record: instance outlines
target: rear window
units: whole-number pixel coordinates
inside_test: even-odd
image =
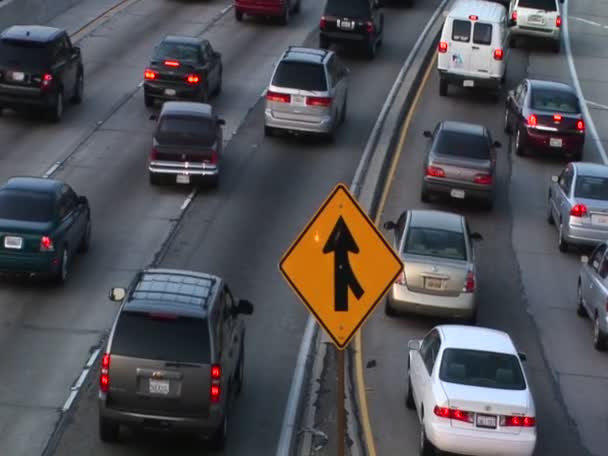
[[[326,91],[327,89],[324,65],[319,64],[287,61],[282,61],[279,65],[273,79],[272,84],[279,87],[290,88],[311,91]]]
[[[371,9],[369,0],[328,0],[325,9],[325,15],[330,16],[335,16],[347,18],[355,18],[366,19],[370,17]]]
[[[49,48],[47,44],[33,41],[24,41],[8,39],[0,39],[0,64],[5,65],[13,65],[17,66],[22,65],[30,67],[42,67],[48,64],[50,57]]]
[[[608,200],[608,179],[603,177],[582,176],[578,176],[576,182],[574,192],[574,197],[598,200]]]
[[[490,24],[479,23],[475,23],[473,37],[473,41],[475,44],[490,45],[492,41],[492,25]]]
[[[566,113],[580,113],[580,106],[577,97],[573,94],[567,92],[542,89],[535,89],[532,91],[531,104],[532,109],[555,111]]]
[[[454,20],[452,24],[452,40],[459,42],[469,42],[471,33],[471,25],[470,21],[460,20]]]
[[[556,0],[519,0],[518,8],[527,8],[543,10],[548,11],[558,11]]]
[[[0,192],[0,219],[17,220],[31,222],[48,222],[53,219],[54,203],[52,196],[43,193],[22,191],[4,190]]]
[[[163,116],[157,129],[156,136],[157,140],[161,142],[169,142],[179,144],[187,144],[196,143],[204,147],[211,146],[216,140],[216,124],[212,119],[195,116]]]
[[[181,316],[173,318],[163,317],[154,317],[147,313],[125,311],[120,314],[112,343],[112,353],[121,356],[157,360],[209,364],[210,360],[210,337],[206,321],[199,319]]]
[[[167,59],[172,59],[180,61],[198,61],[199,55],[199,47],[191,44],[187,44],[163,42],[158,47],[155,54],[155,58],[162,60]]]
[[[444,350],[439,373],[439,378],[443,381],[456,384],[508,390],[526,390],[526,383],[517,357],[509,354],[484,351],[448,348]]]
[[[452,231],[428,228],[411,227],[408,231],[403,250],[403,253],[458,260],[467,260],[464,234]]]
[[[442,130],[438,136],[435,148],[436,153],[444,155],[456,156],[474,159],[485,160],[490,159],[490,151],[488,139],[484,136],[472,134],[467,134],[458,132]]]

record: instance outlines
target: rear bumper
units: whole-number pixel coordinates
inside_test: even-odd
[[[437,317],[454,318],[471,318],[475,312],[475,293],[462,293],[458,296],[440,296],[412,291],[403,285],[394,284],[391,288],[388,295],[389,304],[394,310],[402,312],[418,314]]]
[[[548,40],[557,41],[561,40],[561,29],[557,28],[549,29],[545,29],[538,27],[524,26],[520,25],[516,25],[510,28],[510,32],[512,37],[528,37],[543,38]]]
[[[146,95],[162,100],[169,100],[173,101],[178,100],[200,100],[203,98],[204,90],[204,86],[201,84],[191,86],[183,84],[177,84],[169,82],[144,82],[144,91]],[[175,91],[175,94],[166,94],[167,89],[169,91]]]
[[[41,90],[37,89],[0,84],[0,106],[10,108],[27,107],[51,108],[55,99],[53,92],[42,92]]]
[[[573,225],[569,223],[563,228],[565,228],[563,236],[566,242],[573,244],[584,245],[593,247],[600,243],[608,240],[608,231],[606,230],[596,229],[579,225]]]
[[[368,43],[372,40],[373,36],[368,34],[360,33],[355,33],[339,31],[320,31],[320,38],[334,43],[354,43],[363,44]]]
[[[313,133],[327,134],[333,130],[335,121],[334,117],[330,115],[326,115],[320,116],[313,121],[308,118],[296,119],[298,118],[284,119],[276,117],[272,109],[266,107],[265,112],[265,126],[268,127],[288,130],[293,131],[301,131]]]
[[[471,184],[468,184],[461,182],[442,179],[442,180],[424,177],[423,183],[423,187],[427,192],[447,196],[451,196],[451,190],[463,190],[465,193],[465,199],[472,199],[490,201],[494,198],[494,186],[479,187],[475,187]]]
[[[59,264],[59,257],[55,252],[49,253],[41,253],[15,254],[7,253],[5,249],[0,255],[0,273],[15,274],[53,274],[58,272]]]
[[[197,164],[188,163],[187,167],[185,163],[181,162],[151,161],[148,166],[148,171],[153,174],[164,175],[185,175],[197,177],[213,177],[219,175],[219,165]]]
[[[473,86],[469,88],[479,88],[496,90],[501,87],[501,78],[495,76],[484,78],[476,76],[449,72],[447,69],[438,68],[441,80],[446,80],[450,84],[464,86],[464,81],[472,81]]]
[[[243,3],[235,0],[234,5],[235,10],[248,15],[263,16],[282,16],[284,13],[284,6],[278,4],[274,5],[255,4],[249,3],[251,2]]]
[[[542,130],[535,128],[526,127],[523,139],[523,145],[538,151],[550,152],[567,155],[577,153],[582,151],[584,146],[585,138],[585,134],[565,134],[558,132],[554,132]],[[551,138],[558,138],[562,140],[562,147],[551,147],[550,142]]]

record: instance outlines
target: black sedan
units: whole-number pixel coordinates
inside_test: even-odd
[[[222,63],[221,54],[213,49],[208,40],[195,37],[170,35],[165,37],[155,49],[150,62],[144,73],[144,100],[147,107],[153,106],[156,99],[164,101],[173,100],[207,102],[212,94],[217,94],[221,91],[222,81]]]
[[[91,237],[91,213],[87,197],[78,196],[68,184],[58,180],[33,177],[13,177],[0,188],[0,272],[7,274],[32,274],[49,275],[59,283],[64,283],[67,279],[71,260],[76,251],[86,252],[89,248]]]

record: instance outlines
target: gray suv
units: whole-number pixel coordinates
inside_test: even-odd
[[[245,325],[240,316],[253,314],[253,306],[249,301],[235,299],[224,281],[219,277],[203,273],[166,269],[148,269],[139,273],[130,289],[112,288],[109,299],[122,303],[114,323],[102,358],[99,385],[99,433],[103,442],[118,440],[120,425],[158,431],[181,431],[197,434],[208,440],[213,449],[223,449],[227,434],[229,408],[243,387],[245,335]]]

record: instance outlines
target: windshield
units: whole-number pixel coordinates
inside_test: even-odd
[[[542,10],[549,11],[557,11],[557,5],[556,0],[519,0],[518,8],[526,8]]]
[[[442,155],[448,155],[483,160],[490,160],[490,151],[488,139],[484,136],[463,133],[446,130],[440,130],[435,147],[435,152]]]
[[[587,176],[577,176],[574,192],[574,197],[582,198],[600,200],[608,200],[608,178]]]
[[[279,65],[273,79],[272,85],[279,87],[296,89],[310,91],[327,91],[324,66],[320,64],[307,63],[290,61],[282,61]]]
[[[31,41],[22,41],[7,39],[0,39],[0,64],[4,66],[11,65],[18,67],[23,65],[29,68],[43,68],[48,62],[48,52],[46,43],[42,43]]]
[[[467,258],[465,241],[463,233],[431,228],[410,227],[408,230],[403,249],[403,253],[458,260],[466,260]]]
[[[526,390],[526,383],[517,357],[510,354],[473,350],[448,348],[444,350],[440,368],[439,377],[444,382],[473,386],[509,390]]]
[[[50,222],[53,218],[54,202],[52,196],[43,193],[12,190],[2,190],[0,193],[0,218],[3,219],[33,222]]]
[[[326,5],[325,12],[325,16],[335,16],[343,18],[355,18],[366,19],[371,16],[370,0],[328,0]]]
[[[159,142],[168,142],[178,144],[193,144],[205,147],[215,144],[217,131],[215,123],[211,118],[207,118],[195,116],[173,116],[169,115],[162,118],[157,129],[156,137]]]
[[[189,44],[167,42],[163,42],[158,47],[155,54],[155,58],[161,60],[168,59],[172,59],[180,61],[198,61],[199,57],[199,47],[195,45]]]
[[[541,110],[554,111],[565,113],[580,113],[580,108],[577,97],[573,94],[567,92],[543,89],[534,89],[532,93],[531,104],[533,109]]]

